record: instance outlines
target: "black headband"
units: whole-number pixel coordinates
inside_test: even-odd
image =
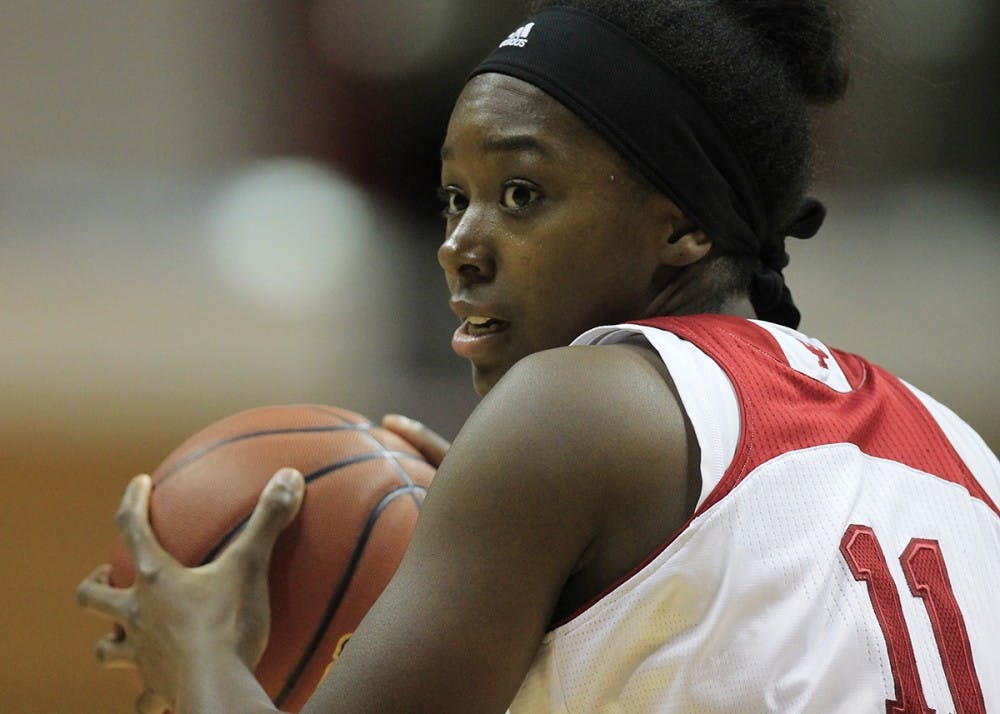
[[[798,326],[798,316],[786,287],[775,291],[774,274],[780,279],[784,260],[783,235],[812,236],[822,221],[822,207],[815,201],[808,201],[795,225],[780,232],[768,226],[767,214],[755,177],[723,127],[701,103],[697,96],[655,55],[616,26],[589,13],[572,8],[555,6],[543,9],[501,43],[469,76],[500,72],[538,87],[575,113],[605,139],[716,242],[735,255],[763,257],[769,290],[753,303],[760,317]],[[764,253],[772,253],[778,243],[783,257],[771,262]]]

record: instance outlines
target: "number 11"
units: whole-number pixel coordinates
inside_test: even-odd
[[[912,595],[923,600],[935,637],[943,668],[956,709],[956,714],[985,714],[985,704],[972,657],[968,634],[964,619],[956,601],[938,542],[934,540],[912,538],[899,559]],[[854,524],[848,527],[841,541],[840,549],[855,579],[866,583],[871,602],[884,636],[895,687],[895,699],[886,701],[886,714],[934,714],[934,710],[928,708],[922,688],[909,632],[903,615],[899,593],[888,568],[883,551],[873,530],[867,526]]]

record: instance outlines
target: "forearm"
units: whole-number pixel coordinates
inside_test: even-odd
[[[179,683],[176,706],[176,714],[230,714],[234,712],[249,714],[260,714],[278,712],[264,690],[244,663],[236,655],[217,654],[212,656],[199,657],[189,663]]]

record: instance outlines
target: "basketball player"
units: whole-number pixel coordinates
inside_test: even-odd
[[[568,0],[539,10],[476,69],[455,105],[441,154],[446,238],[438,253],[461,325],[453,336],[453,349],[471,362],[475,387],[484,397],[444,458],[402,567],[306,707],[307,712],[682,712],[1000,712],[1000,512],[1000,464],[978,436],[945,407],[884,370],[796,331],[800,316],[783,281],[786,236],[810,237],[823,221],[822,206],[804,197],[810,145],[806,104],[834,100],[845,89],[832,14],[825,2]],[[186,571],[159,550],[145,521],[150,479],[137,476],[125,494],[117,522],[140,567],[137,584],[127,592],[110,589],[99,569],[78,589],[81,604],[123,624],[125,636],[98,644],[103,663],[138,665],[148,688],[139,708],[187,713],[274,711],[250,671],[266,637],[265,574],[270,546],[301,502],[302,476],[286,469],[271,481],[246,532],[216,566]]]

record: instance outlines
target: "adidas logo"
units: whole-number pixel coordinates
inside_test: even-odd
[[[535,23],[529,23],[519,28],[509,35],[507,39],[500,43],[499,47],[511,46],[522,47],[526,45],[528,37]]]

